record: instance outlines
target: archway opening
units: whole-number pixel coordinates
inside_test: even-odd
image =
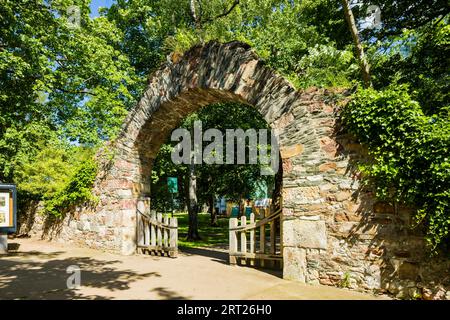
[[[271,158],[278,146],[272,135],[271,127],[257,109],[251,106],[236,102],[219,102],[200,107],[186,116],[169,132],[151,164],[150,194],[152,210],[178,218],[179,246],[181,250],[190,253],[217,256],[217,252],[228,253],[229,247],[229,227],[231,218],[239,218],[245,216],[248,221],[263,218],[269,214],[270,210],[280,206],[280,198],[282,179],[281,166]],[[257,229],[256,246],[259,246],[261,229]],[[223,260],[228,260],[228,255],[222,255]]]

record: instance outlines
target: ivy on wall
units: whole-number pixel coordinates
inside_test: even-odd
[[[435,115],[429,116],[425,115],[419,103],[413,100],[408,92],[408,86],[392,86],[380,91],[372,89],[358,90],[343,110],[342,118],[347,130],[354,134],[367,146],[373,161],[368,164],[361,165],[361,170],[370,178],[366,181],[372,182],[378,198],[417,207],[414,217],[415,226],[421,225],[425,226],[425,237],[432,251],[436,251],[439,245],[449,242],[450,234],[450,118]]]

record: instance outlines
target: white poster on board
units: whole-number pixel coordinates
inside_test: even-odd
[[[8,192],[0,192],[0,227],[9,227],[11,226],[10,215],[10,193]]]

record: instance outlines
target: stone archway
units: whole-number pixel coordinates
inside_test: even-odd
[[[448,259],[431,259],[427,257],[424,242],[418,233],[407,228],[411,210],[376,201],[369,190],[359,186],[359,175],[354,169],[354,161],[365,157],[362,147],[350,136],[340,132],[338,110],[334,104],[336,93],[313,88],[303,91],[296,91],[292,85],[267,67],[247,45],[237,42],[225,44],[211,42],[203,46],[193,47],[181,57],[167,63],[150,76],[148,87],[139,103],[131,110],[117,139],[108,145],[105,152],[98,154],[102,165],[94,186],[94,193],[100,198],[96,208],[82,207],[65,219],[55,232],[58,239],[84,246],[127,254],[135,253],[136,233],[136,209],[144,210],[151,205],[150,188],[151,165],[160,147],[170,133],[185,116],[202,106],[219,102],[231,101],[250,105],[257,109],[276,132],[281,149],[282,164],[283,224],[283,277],[304,282],[344,286],[368,290],[387,290],[395,294],[407,288],[415,289],[416,283],[421,279],[425,282],[440,280],[439,276],[448,273]],[[102,161],[104,153],[108,154],[109,161]]]
[[[95,188],[101,202],[94,214],[86,214],[82,220],[88,221],[88,230],[91,234],[83,240],[87,244],[97,243],[99,247],[127,254],[135,252],[135,222],[136,208],[149,206],[151,166],[160,148],[170,133],[184,117],[202,106],[225,101],[244,103],[256,108],[275,131],[279,141],[283,161],[284,235],[284,253],[292,263],[285,263],[285,276],[304,280],[305,276],[298,273],[303,267],[305,249],[322,250],[327,249],[327,234],[323,212],[323,190],[330,187],[324,176],[333,175],[347,165],[333,162],[338,144],[333,140],[334,120],[333,107],[325,103],[326,92],[313,89],[305,92],[296,91],[291,84],[266,66],[247,45],[237,42],[222,44],[211,42],[204,46],[197,46],[186,52],[179,61],[167,63],[151,75],[148,87],[140,101],[130,113],[117,140],[109,147],[116,153],[110,167],[100,175]],[[352,179],[343,177],[341,182],[351,189]],[[93,224],[99,231],[92,235]],[[340,198],[346,196],[348,192],[340,194]]]
[[[135,214],[137,205],[143,210],[149,205],[151,166],[160,148],[170,133],[185,116],[203,106],[219,102],[231,101],[247,104],[256,108],[275,131],[279,141],[283,163],[283,188],[284,206],[283,211],[284,253],[286,257],[284,265],[285,277],[306,281],[306,250],[318,251],[326,250],[328,246],[326,220],[335,213],[324,214],[332,207],[326,205],[328,195],[341,189],[346,189],[336,194],[339,202],[350,198],[353,179],[344,175],[347,164],[336,158],[338,145],[333,137],[335,121],[333,106],[325,103],[328,92],[313,89],[308,91],[296,91],[291,84],[267,67],[247,45],[236,42],[225,44],[211,42],[204,46],[197,46],[186,52],[179,61],[166,63],[150,77],[149,85],[142,98],[127,118],[122,131],[112,148],[116,154],[112,166],[96,186],[102,204],[95,216],[101,217],[102,227],[107,227],[106,231],[117,236],[110,241],[102,239],[102,246],[126,254],[134,253],[135,247]],[[111,220],[120,222],[111,224]]]
[[[334,141],[325,139],[332,134],[333,121],[320,121],[326,113],[332,119],[333,108],[321,102],[321,92],[298,92],[288,82],[268,68],[264,64],[247,45],[237,42],[222,44],[212,42],[203,47],[194,47],[186,53],[181,60],[175,63],[167,63],[151,76],[149,85],[138,105],[130,112],[123,129],[113,148],[117,153],[114,164],[109,173],[109,177],[100,185],[103,208],[110,215],[122,218],[121,234],[122,240],[120,251],[125,254],[134,252],[134,244],[135,228],[134,224],[135,206],[149,206],[151,165],[160,148],[170,133],[184,117],[202,106],[225,101],[244,103],[255,107],[276,131],[279,141],[286,174],[283,178],[286,217],[293,214],[295,207],[294,199],[290,196],[295,189],[301,197],[308,197],[307,193],[313,193],[318,182],[319,176],[307,174],[305,168],[300,170],[298,161],[304,153],[313,158],[309,162],[312,167],[327,160],[327,152],[336,152]],[[308,219],[303,223],[316,230],[308,241],[319,248],[325,248],[326,238],[324,221]],[[293,170],[303,172],[308,189],[300,189]],[[286,251],[289,251],[290,236],[288,234]],[[286,221],[287,232],[289,232],[291,223]],[[328,123],[330,130],[323,130]]]

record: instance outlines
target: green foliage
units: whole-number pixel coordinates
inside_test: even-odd
[[[298,63],[298,67],[307,76],[297,78],[297,86],[304,88],[313,86],[326,87],[340,87],[338,86],[349,87],[353,84],[351,79],[356,79],[359,70],[353,55],[350,49],[346,50],[337,50],[334,46],[326,45],[317,45],[308,49],[308,54],[302,57]]]
[[[29,159],[18,168],[16,172],[17,178],[19,182],[18,187],[19,191],[24,192],[34,197],[39,197],[49,198],[63,189],[73,176],[79,163],[84,161],[91,155],[91,150],[84,150],[79,147],[66,148],[56,145],[51,144],[41,150],[33,160]]]
[[[447,17],[415,30],[405,30],[398,35],[393,36],[385,41],[380,41],[369,50],[373,66],[374,83],[376,88],[382,88],[392,83],[408,84],[413,98],[419,102],[426,115],[439,114],[444,117],[450,117],[450,111],[448,107],[450,103],[448,73],[450,69],[450,28]]]
[[[92,188],[98,169],[98,163],[91,157],[80,164],[76,171],[64,187],[50,197],[44,199],[44,208],[46,213],[59,217],[63,216],[64,213],[68,211],[76,205],[86,202],[96,200],[92,193]]]
[[[367,146],[374,161],[361,167],[363,172],[367,174],[376,189],[377,197],[414,206],[418,209],[415,219],[416,225],[423,223],[426,228],[426,238],[432,250],[436,250],[437,246],[450,238],[450,121],[449,117],[426,116],[417,101],[412,100],[407,87],[395,85],[380,91],[372,89],[357,91],[352,100],[345,108],[342,116],[347,129],[358,137]]]
[[[15,170],[21,166],[22,164],[32,160],[43,146],[45,146],[47,140],[51,139],[54,135],[45,122],[34,121],[22,125],[18,124],[0,128],[4,130],[0,136],[0,180],[14,181],[19,182],[15,176]],[[0,115],[4,115],[3,111]]]
[[[170,143],[162,145],[158,153],[158,155],[153,164],[152,171],[151,194],[152,192],[152,206],[156,209],[163,212],[167,212],[172,208],[173,204],[172,197],[178,202],[178,207],[185,203],[186,199],[185,193],[186,193],[184,181],[186,175],[188,171],[186,166],[174,164],[171,160],[171,153],[173,149],[173,145]],[[178,193],[173,195],[169,193],[167,182],[168,177],[178,177]]]
[[[196,27],[189,8],[189,0],[174,1],[170,0],[147,1],[141,0],[130,2],[120,0],[107,11],[106,16],[118,26],[125,34],[123,50],[128,53],[139,74],[145,74],[157,67],[171,51],[182,52],[197,44],[215,40],[226,42],[237,40],[250,44],[269,65],[288,78],[298,87],[314,86],[346,86],[350,82],[348,77],[353,71],[354,57],[347,46],[352,43],[338,2],[329,0],[307,0],[303,1],[277,0],[241,0],[228,15],[219,16],[230,8],[233,1],[210,0],[195,1],[197,13],[200,18],[200,28]],[[317,57],[317,52],[309,50],[317,45],[327,47],[326,53],[320,50],[321,57]],[[308,63],[320,61],[321,67],[311,67]],[[331,62],[330,55],[337,60],[336,67]],[[302,58],[311,55],[309,60],[299,63]],[[150,54],[149,48],[156,50],[158,55]]]
[[[340,282],[339,285],[339,287],[344,288],[349,288],[351,284],[351,276],[350,272],[346,271],[343,275],[343,277]]]
[[[0,179],[20,183],[14,172],[18,163],[31,162],[44,146],[49,135],[57,134],[60,139],[90,146],[94,145],[105,139],[114,137],[128,109],[133,105],[140,94],[139,87],[143,80],[136,76],[127,56],[115,48],[122,39],[122,35],[116,26],[103,17],[93,19],[89,18],[89,0],[34,1],[26,0],[13,1],[2,0],[0,8],[0,146]],[[70,27],[67,21],[67,8],[74,3],[81,8],[81,27]]]

